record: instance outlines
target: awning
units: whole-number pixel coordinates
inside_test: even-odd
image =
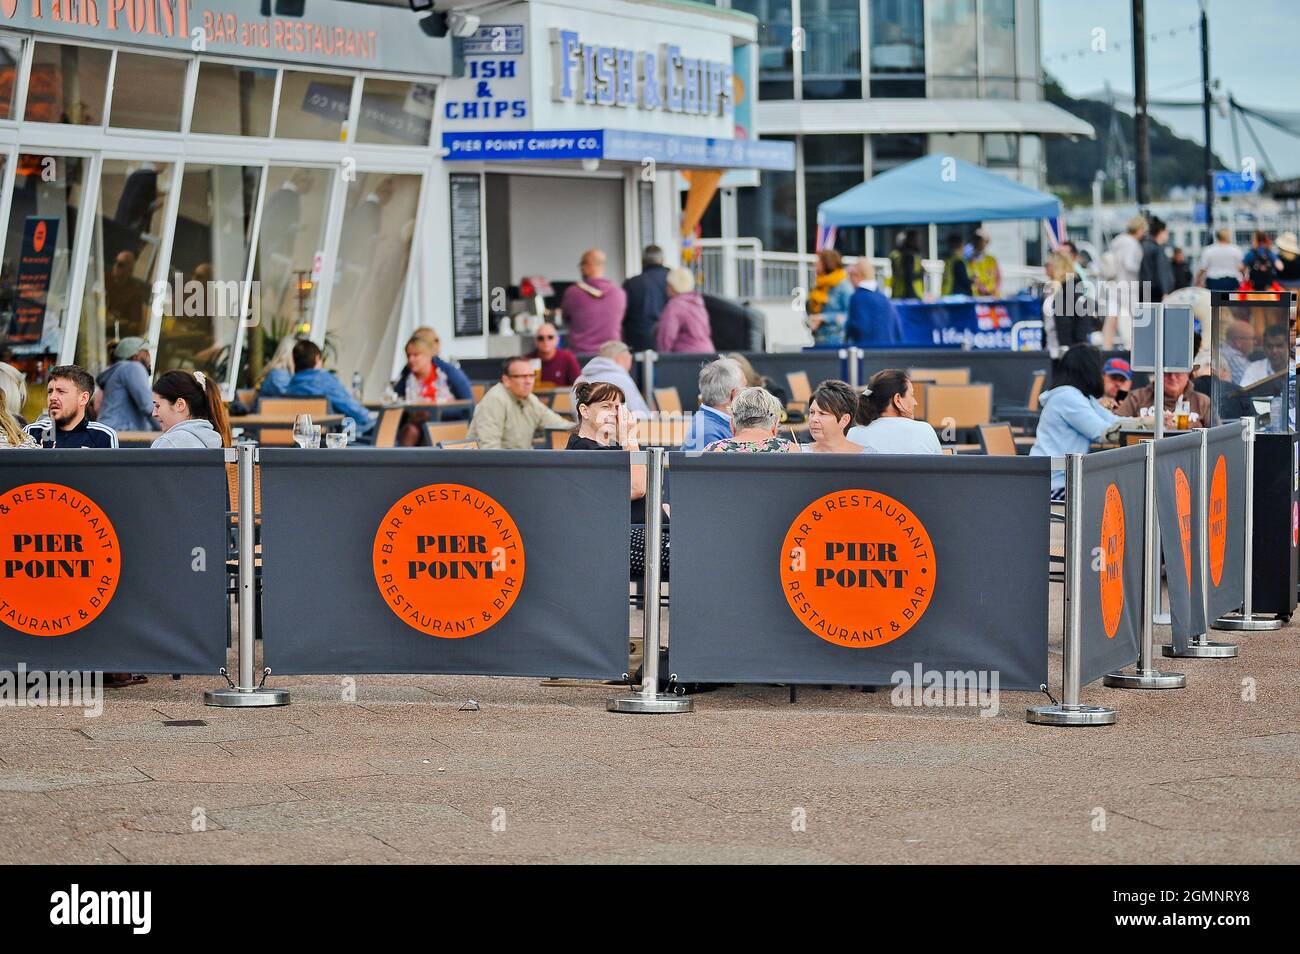
[[[1043,101],[979,99],[946,100],[940,99],[886,99],[876,98],[853,101],[760,101],[757,105],[757,125],[760,135],[793,134],[876,134],[1005,132],[1012,133],[1072,135],[1093,138],[1095,134],[1091,125],[1056,105]]]
[[[648,159],[660,165],[687,168],[751,169],[786,171],[794,170],[794,143],[777,141],[696,137],[621,130],[591,130],[543,130],[488,132],[444,132],[443,137],[444,160],[449,161],[542,161],[596,159],[640,163]]]
[[[1014,219],[1045,219],[1060,216],[1060,201],[1054,196],[1017,183],[997,173],[952,157],[932,154],[881,174],[819,205],[816,219],[820,227],[846,227],[908,224],[935,224]]]

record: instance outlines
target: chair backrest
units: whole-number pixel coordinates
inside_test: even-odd
[[[956,456],[956,452],[954,448],[950,447],[941,447],[941,454],[945,456]]]
[[[481,402],[487,390],[490,385],[483,383],[471,383],[472,398],[476,404]]]
[[[401,407],[385,407],[381,411],[376,427],[374,446],[378,448],[391,448],[396,446],[400,423],[404,412]]]
[[[558,390],[554,393],[550,403],[551,409],[557,413],[572,415],[575,411],[575,406],[573,396],[573,392],[569,389]]]
[[[1031,411],[1040,411],[1039,399],[1043,390],[1047,374],[1046,370],[1036,370],[1033,375],[1026,405]]]
[[[682,406],[678,391],[675,387],[653,388],[653,396],[657,411],[665,413],[682,413]]]
[[[236,397],[238,401],[248,408],[252,408],[256,405],[258,398],[258,393],[256,389],[240,389],[236,391]]]
[[[431,446],[437,446],[444,441],[457,441],[466,439],[469,428],[469,421],[453,421],[451,422],[429,422],[425,424],[425,431]]]
[[[801,404],[806,407],[812,397],[812,390],[809,378],[806,371],[787,372],[787,381],[789,385],[791,402]]]
[[[1010,423],[989,423],[978,425],[979,442],[984,453],[991,456],[1016,456],[1018,452]]]
[[[639,422],[638,429],[640,443],[645,446],[680,447],[685,441],[692,415],[681,413],[656,415],[652,420]]]
[[[446,440],[442,441],[437,445],[442,449],[479,449],[479,442],[474,439],[465,439],[461,440]]]
[[[946,385],[961,385],[970,383],[970,367],[959,367],[957,368],[914,368],[908,369],[908,377],[914,380],[920,379],[930,383]]]
[[[926,420],[937,428],[951,427],[962,428],[973,428],[990,421],[992,413],[992,386],[988,384],[946,385],[933,384],[926,388]]]
[[[913,392],[917,402],[914,415],[917,420],[926,420],[927,395],[927,389],[930,382],[922,381],[912,380]]]
[[[228,461],[225,465],[228,489],[229,514],[232,522],[237,520],[239,506],[238,501],[238,463]],[[261,513],[260,487],[260,465],[254,464],[254,511],[256,516]]]
[[[258,430],[258,442],[264,446],[290,446],[294,444],[292,433],[292,425],[294,418],[301,414],[309,414],[314,417],[328,414],[328,400],[324,397],[266,397],[258,399],[257,412],[263,415],[283,416],[288,426],[283,428],[275,427],[263,427]],[[238,425],[238,418],[234,418],[232,424]]]
[[[562,450],[566,448],[572,430],[556,428],[547,428],[547,432],[549,443],[549,447],[554,450]]]

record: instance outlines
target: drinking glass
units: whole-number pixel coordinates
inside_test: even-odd
[[[325,437],[326,447],[331,449],[338,448],[345,448],[348,443],[348,435],[344,432],[328,433]]]
[[[311,414],[301,414],[296,417],[292,432],[294,441],[301,449],[319,445],[319,433],[312,422]],[[314,446],[312,440],[314,429],[316,434],[316,441]]]

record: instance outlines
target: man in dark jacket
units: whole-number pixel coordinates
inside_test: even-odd
[[[664,266],[664,253],[660,247],[651,244],[644,249],[642,263],[642,272],[626,280],[623,285],[627,298],[626,310],[623,325],[623,338],[634,352],[652,350],[654,346],[654,327],[668,299],[667,280],[669,269]]]
[[[1143,255],[1139,271],[1141,301],[1159,302],[1175,288],[1172,264],[1164,249],[1168,238],[1168,225],[1157,217],[1152,217],[1147,234],[1142,240]]]

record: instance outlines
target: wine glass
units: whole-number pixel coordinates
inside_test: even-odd
[[[301,414],[296,417],[292,432],[294,441],[302,448],[306,448],[319,445],[319,431],[315,429],[310,414]],[[315,444],[312,443],[315,436]]]

